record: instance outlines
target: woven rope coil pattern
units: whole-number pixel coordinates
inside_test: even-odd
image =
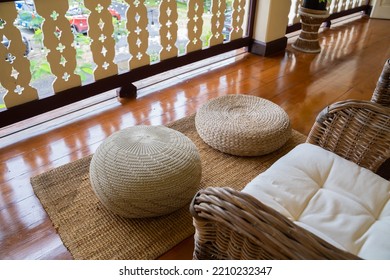
[[[90,180],[94,192],[105,207],[117,214],[124,217],[133,218],[153,217],[170,213],[188,204],[198,189],[201,178],[201,163],[198,151],[193,142],[183,134],[175,130],[162,126],[134,126],[114,133],[101,144],[93,156],[90,166]]]
[[[283,146],[291,136],[291,127],[289,118],[287,114],[281,107],[270,101],[259,97],[239,94],[227,95],[213,99],[204,104],[198,111],[195,118],[195,123],[197,131],[202,140],[212,147],[222,152],[239,156],[257,156],[267,154],[276,150]]]

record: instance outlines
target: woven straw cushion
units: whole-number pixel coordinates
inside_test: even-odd
[[[170,213],[188,204],[198,189],[201,177],[201,165],[199,153],[193,142],[183,134],[175,130],[162,126],[135,126],[114,133],[101,144],[92,158],[90,166],[90,178],[92,187],[99,200],[110,210],[119,215],[130,218],[152,217]]]
[[[254,96],[236,94],[219,97],[211,100],[204,104],[198,111],[196,115],[195,122],[196,128],[199,135],[208,145],[222,152],[234,155],[243,156],[257,156],[266,154],[274,151],[283,146],[291,136],[291,128],[289,118],[287,114],[282,108],[268,100]]]

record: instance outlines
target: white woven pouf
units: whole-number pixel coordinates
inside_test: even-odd
[[[134,126],[114,133],[99,146],[92,158],[90,166],[90,179],[93,190],[99,199],[106,208],[121,216],[129,218],[138,218],[158,216],[170,213],[184,206],[190,202],[198,189],[201,177],[201,163],[198,151],[194,143],[186,136],[180,132],[163,126]]]
[[[196,128],[199,135],[205,143],[222,152],[239,156],[258,156],[270,153],[278,149],[284,145],[291,136],[291,127],[289,118],[286,112],[278,105],[268,100],[259,97],[239,94],[227,95],[213,99],[204,104],[196,113],[195,122]]]

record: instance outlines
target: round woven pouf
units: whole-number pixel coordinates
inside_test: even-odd
[[[196,113],[195,122],[196,128],[199,135],[205,143],[222,152],[239,156],[257,156],[267,154],[276,150],[284,145],[291,136],[291,128],[289,118],[286,112],[279,106],[272,102],[265,99],[254,96],[236,94],[234,95],[227,95],[213,99],[204,104]]]
[[[135,126],[114,133],[101,144],[93,156],[90,165],[90,180],[94,192],[105,207],[118,215],[129,218],[141,218],[158,216],[168,214],[184,206],[190,202],[198,189],[201,177],[201,163],[198,151],[194,143],[186,136],[180,132],[163,126]]]

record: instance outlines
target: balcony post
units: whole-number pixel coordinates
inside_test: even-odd
[[[291,0],[257,0],[253,38],[253,43],[250,49],[252,53],[264,56],[268,56],[284,50],[287,45],[286,28],[288,24],[288,15],[290,11],[291,4]]]

